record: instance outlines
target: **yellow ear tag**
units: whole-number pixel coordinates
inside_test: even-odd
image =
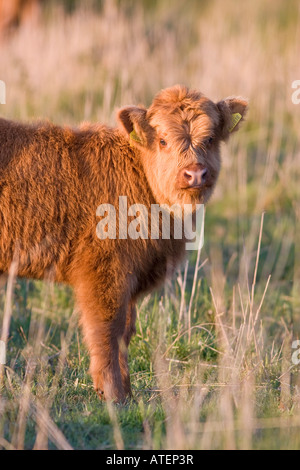
[[[230,129],[229,127],[229,132],[233,132],[232,131],[236,126],[242,118],[242,115],[239,113],[233,113],[232,116],[232,121]]]
[[[133,129],[131,133],[130,134],[130,141],[133,140],[139,143],[141,143],[141,139],[140,138],[134,129]],[[132,146],[132,142],[130,142],[131,147]]]

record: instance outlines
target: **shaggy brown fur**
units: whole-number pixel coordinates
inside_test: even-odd
[[[191,91],[181,85],[159,92],[148,110],[141,107],[131,106],[121,109],[117,115],[122,129],[113,129],[100,125],[85,124],[78,128],[61,128],[50,123],[22,124],[0,118],[0,271],[7,272],[14,256],[18,258],[18,276],[39,279],[52,277],[56,281],[70,284],[73,288],[81,313],[81,323],[91,359],[90,369],[95,388],[105,398],[121,401],[130,393],[130,381],[127,360],[127,349],[132,335],[135,331],[135,302],[140,295],[163,282],[168,271],[178,263],[185,251],[185,240],[169,239],[110,239],[100,240],[95,233],[99,219],[96,215],[97,206],[104,203],[113,204],[118,215],[119,196],[127,196],[129,206],[135,203],[144,204],[150,210],[151,204],[197,203],[206,202],[215,186],[220,167],[219,145],[228,138],[232,112],[245,115],[247,104],[246,100],[233,98],[215,104],[196,91]],[[130,136],[133,129],[136,134],[133,140]],[[194,176],[196,183],[190,183]]]

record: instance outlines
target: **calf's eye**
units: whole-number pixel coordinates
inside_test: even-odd
[[[165,140],[164,139],[160,139],[160,145],[163,147],[167,146],[167,144]]]

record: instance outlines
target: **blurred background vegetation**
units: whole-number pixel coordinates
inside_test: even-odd
[[[130,364],[136,401],[112,414],[94,395],[88,373],[88,360],[77,326],[70,328],[70,317],[74,306],[71,290],[63,286],[51,286],[38,282],[16,280],[13,296],[9,297],[6,285],[1,288],[2,313],[11,305],[13,316],[0,407],[0,447],[71,447],[80,448],[299,448],[299,406],[300,392],[299,367],[291,363],[292,343],[300,334],[300,148],[299,144],[300,106],[292,103],[292,81],[299,79],[300,19],[299,1],[293,0],[246,0],[242,3],[231,0],[87,0],[43,1],[38,13],[7,32],[0,42],[0,78],[7,86],[6,105],[0,108],[2,117],[21,120],[48,119],[64,125],[75,125],[84,120],[116,124],[115,112],[118,107],[132,103],[149,105],[154,95],[162,88],[179,83],[198,89],[215,101],[231,95],[246,96],[250,102],[247,120],[240,132],[223,148],[222,172],[215,193],[206,209],[205,244],[197,263],[197,253],[192,253],[175,280],[160,291],[140,303],[137,327],[138,332],[130,349]],[[37,357],[34,370],[29,373],[29,358]],[[35,333],[41,324],[40,337]]]

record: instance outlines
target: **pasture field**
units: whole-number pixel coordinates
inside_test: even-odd
[[[88,371],[89,360],[78,325],[78,315],[70,288],[49,283],[15,278],[13,265],[8,280],[0,289],[0,326],[10,324],[6,366],[0,369],[0,449],[300,449],[300,356],[298,343],[300,329],[300,104],[292,103],[293,81],[299,80],[300,10],[297,0],[248,0],[241,2],[230,0],[164,0],[156,1],[104,0],[100,2],[76,2],[47,2],[35,27],[21,26],[0,48],[0,79],[6,83],[6,105],[0,105],[1,117],[24,120],[46,118],[60,124],[74,125],[84,120],[105,122],[114,126],[116,108],[132,103],[148,105],[159,89],[179,83],[198,89],[215,101],[234,94],[249,98],[250,104],[246,122],[223,149],[222,171],[216,190],[206,209],[205,242],[201,253],[191,252],[186,262],[164,288],[141,300],[138,306],[137,333],[130,345],[130,366],[134,398],[123,406],[108,406],[97,399]]]

